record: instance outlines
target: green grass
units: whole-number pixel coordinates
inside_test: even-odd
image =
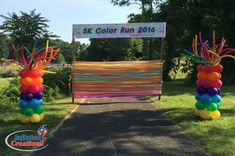
[[[192,83],[192,86],[185,86],[183,79],[177,79],[170,82],[165,82],[163,86],[163,95],[160,102],[155,98],[149,98],[154,102],[156,107],[160,108],[164,114],[164,115],[173,120],[179,125],[191,136],[196,140],[209,151],[212,155],[220,155],[227,156],[235,155],[235,86],[222,86],[222,101],[220,109],[221,114],[221,118],[217,120],[205,121],[207,120],[202,120],[198,117],[194,115],[195,101],[194,97],[195,93],[195,89]]]
[[[40,123],[32,124],[20,124],[19,120],[21,116],[18,109],[16,109],[12,112],[5,112],[0,114],[0,155],[3,156],[13,154],[18,155],[23,153],[14,151],[5,145],[5,144],[4,140],[6,136],[12,132],[19,130],[27,129],[32,130],[36,130],[38,129],[40,125],[42,125],[46,124],[48,126],[46,126],[49,132],[58,125],[63,118],[75,107],[75,104],[71,104],[71,98],[65,98],[63,99],[57,100],[53,103],[45,103],[44,106],[44,112],[45,116],[44,120]]]

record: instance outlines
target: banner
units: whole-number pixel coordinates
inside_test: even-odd
[[[165,37],[166,29],[166,23],[164,22],[157,22],[153,23],[135,23],[115,24],[74,24],[73,27],[73,37],[74,39],[79,38],[146,38],[144,37],[153,38],[163,38]]]

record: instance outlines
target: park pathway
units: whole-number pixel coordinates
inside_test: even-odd
[[[32,156],[185,156],[199,156],[206,155],[203,149],[196,143],[192,140],[170,120],[164,118],[159,110],[145,100],[132,98],[128,99],[122,98],[103,98],[96,100],[91,100],[89,104],[80,105],[70,118],[64,122],[62,126],[56,131],[51,139],[49,139],[49,146],[41,151],[34,152]]]

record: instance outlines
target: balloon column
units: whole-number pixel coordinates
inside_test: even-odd
[[[223,71],[223,67],[220,63],[221,59],[227,57],[235,59],[235,57],[230,53],[235,52],[235,49],[228,48],[225,44],[226,41],[223,37],[220,44],[216,44],[215,37],[215,31],[213,31],[213,35],[212,48],[208,48],[208,41],[203,41],[202,38],[201,33],[199,33],[199,44],[198,41],[197,35],[194,37],[192,47],[193,53],[185,50],[183,56],[191,59],[195,62],[200,64],[197,67],[198,74],[197,72],[196,91],[197,92],[195,97],[197,101],[195,105],[196,109],[195,110],[196,115],[197,115],[204,119],[216,119],[220,118],[220,113],[219,109],[221,101],[221,97],[220,94],[222,85],[221,76],[221,72]]]
[[[30,52],[30,50],[24,46],[18,47],[17,48],[13,45],[14,52],[13,53],[13,59],[14,63],[15,63],[21,67],[21,71],[19,72],[20,80],[19,78],[20,84],[20,99],[19,103],[20,109],[21,114],[23,114],[23,118],[21,120],[22,123],[28,123],[30,122],[37,123],[43,120],[44,116],[43,109],[43,77],[42,79],[43,73],[43,69],[45,69],[52,60],[55,60],[55,56],[59,51],[59,49],[55,49],[54,47],[48,47],[49,43],[49,41],[47,41],[46,48],[38,49],[36,47],[36,41],[35,43],[32,52]]]

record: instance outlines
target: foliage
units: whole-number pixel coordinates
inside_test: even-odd
[[[45,92],[47,92],[53,97],[54,94],[54,98],[62,96],[68,95],[70,94],[70,90],[69,86],[70,80],[71,68],[57,68],[53,69],[49,69],[52,71],[57,72],[54,74],[45,73],[43,77],[44,78],[44,82],[43,82],[46,87],[44,88],[50,87],[51,89],[48,88],[48,91]],[[52,89],[54,90],[51,90]]]
[[[5,59],[9,57],[9,52],[10,50],[9,49],[10,39],[7,38],[7,36],[0,32],[0,61],[1,65],[3,61],[2,62],[3,57]]]
[[[18,15],[14,12],[10,14],[9,12],[7,16],[3,15],[0,15],[4,20],[2,25],[0,27],[1,30],[3,30],[3,33],[11,37],[12,41],[16,44],[19,45],[24,44],[28,45],[31,41],[42,38],[54,37],[57,35],[54,35],[47,30],[48,26],[47,22],[49,22],[46,18],[41,16],[41,12],[37,14],[35,9],[29,12],[29,14],[22,11],[20,11],[20,15]]]
[[[87,54],[87,58],[88,60],[97,61],[107,61],[126,60],[134,60],[138,59],[139,60],[143,58],[142,50],[143,46],[142,41],[139,39],[130,39],[124,38],[126,39],[92,39],[90,40],[91,42],[87,50],[88,56]]]
[[[12,66],[9,66],[5,67],[0,67],[0,77],[4,78],[13,77],[17,76],[18,71],[14,68],[10,67]]]

